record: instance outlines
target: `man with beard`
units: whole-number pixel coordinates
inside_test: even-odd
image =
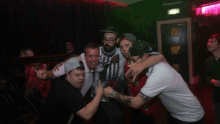
[[[103,87],[108,86],[112,87],[114,90],[120,93],[123,93],[124,83],[125,83],[124,78],[124,68],[125,60],[126,60],[122,54],[120,48],[116,48],[116,45],[119,41],[118,33],[118,29],[114,26],[110,26],[105,29],[106,30],[101,30],[101,32],[104,32],[103,42],[103,46],[100,47],[100,56],[99,63],[96,69],[95,68],[95,73],[94,82],[92,87],[91,96],[94,97],[95,95],[95,89],[97,89],[99,80],[100,80]],[[100,103],[99,108],[95,117],[95,122],[98,124],[107,124],[105,123],[112,124],[122,124],[123,122],[123,112],[121,104],[117,101],[116,100],[103,97]],[[143,66],[153,63],[155,63],[151,61],[150,61],[143,63]],[[163,55],[162,58],[160,61],[163,59]],[[152,57],[151,59],[148,60],[152,60]]]
[[[101,81],[101,85],[104,86],[110,86],[114,88],[117,91],[121,93],[123,92],[124,82],[124,68],[125,59],[121,53],[120,48],[116,48],[116,44],[119,40],[118,35],[118,30],[115,26],[111,26],[104,29],[106,30],[101,30],[101,32],[104,32],[103,44],[104,45],[99,48],[99,63],[96,68],[95,71],[94,81],[91,92],[91,96],[94,98],[95,94],[95,90],[98,88],[98,84],[99,80]],[[121,104],[119,103],[115,100],[113,100],[103,97],[101,100],[97,113],[95,116],[95,123],[100,124],[122,124],[123,122],[123,110]]]
[[[207,45],[207,47],[208,51],[212,53],[214,55],[212,56],[206,60],[205,69],[206,74],[206,78],[210,84],[211,83],[213,86],[213,104],[215,119],[217,124],[220,124],[220,95],[219,97],[220,93],[220,34],[213,34],[209,39]]]
[[[118,29],[115,27],[111,26],[104,29],[106,30],[101,30],[101,32],[104,32],[103,42],[103,46],[99,47],[99,63],[96,68],[95,71],[94,81],[91,92],[91,96],[94,97],[95,95],[95,91],[98,87],[99,78],[101,80],[101,84],[103,87],[106,86],[110,86],[117,91],[121,93],[123,93],[124,83],[124,67],[125,59],[122,54],[120,50],[120,48],[116,48],[116,45],[119,41],[118,33]],[[95,117],[95,122],[98,124],[106,123],[113,124],[122,124],[123,122],[123,113],[121,104],[116,101],[116,100],[103,97],[100,103],[98,111]],[[148,59],[151,60],[151,61],[147,61],[142,65],[146,67],[148,66],[146,65],[151,65],[152,61],[152,59]],[[81,55],[79,59],[83,60],[84,58],[84,53]],[[59,69],[61,68],[60,66]]]
[[[99,47],[99,63],[96,68],[95,71],[94,81],[92,86],[91,95],[94,99],[95,95],[95,91],[98,87],[98,83],[100,79],[101,85],[104,86],[110,86],[112,87],[119,92],[122,93],[124,85],[124,67],[125,59],[121,53],[120,48],[116,48],[116,44],[119,40],[118,35],[118,29],[115,27],[111,26],[104,29],[106,30],[101,30],[101,32],[104,32],[103,45],[104,46]],[[105,123],[114,124],[122,124],[123,122],[123,112],[121,104],[116,101],[117,100],[113,100],[103,97],[100,103],[98,111],[95,117],[95,123],[100,124],[100,123],[107,124]],[[84,54],[83,52],[79,58],[80,60],[84,60]],[[62,66],[58,67],[55,68],[60,68],[57,70],[62,70]]]

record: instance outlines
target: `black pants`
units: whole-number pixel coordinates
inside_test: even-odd
[[[194,122],[185,122],[175,118],[173,118],[169,113],[168,118],[169,124],[204,124],[204,117],[198,121]]]
[[[122,104],[115,100],[110,101],[112,102],[100,102],[98,110],[95,116],[94,115],[95,123],[96,124],[123,124],[123,111]]]
[[[132,109],[132,113],[131,124],[147,124],[145,123],[150,124],[154,124],[154,120],[153,115],[148,115],[144,113],[139,110],[135,109]]]

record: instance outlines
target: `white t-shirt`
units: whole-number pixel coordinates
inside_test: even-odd
[[[204,115],[204,111],[198,100],[192,93],[185,82],[182,78],[180,74],[173,69],[169,64],[162,62],[159,63],[149,68],[148,72],[147,73],[148,78],[145,85],[142,87],[141,92],[147,96],[152,98],[158,95],[166,109],[170,112],[171,116],[182,121],[189,122],[195,122],[201,119]]]

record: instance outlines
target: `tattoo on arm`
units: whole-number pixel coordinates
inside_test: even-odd
[[[151,98],[147,96],[141,92],[139,94],[143,101],[146,102]]]
[[[116,92],[115,91],[114,97],[115,99],[124,104],[134,108],[140,107],[142,106],[138,106],[142,104],[143,106],[143,104],[138,102],[133,99],[134,97],[122,95]],[[149,101],[150,97],[147,96],[140,92],[139,94],[140,98],[144,101],[141,101],[145,103]]]
[[[124,104],[131,106],[132,102],[131,103],[131,98],[129,96],[125,96],[118,94],[120,93],[115,93],[114,98]]]

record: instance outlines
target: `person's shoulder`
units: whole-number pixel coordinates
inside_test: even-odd
[[[151,67],[153,72],[157,73],[161,73],[165,74],[169,73],[170,67],[170,65],[166,63],[162,62],[161,62],[157,64],[155,64],[155,65]]]
[[[162,62],[160,62],[156,64],[155,63],[154,68],[165,68],[169,66],[169,64]]]
[[[125,59],[122,53],[121,54],[121,49],[120,48],[116,48],[116,54],[118,54],[119,55],[121,59]]]
[[[116,50],[116,52],[122,54],[121,51],[121,49],[117,47]]]

